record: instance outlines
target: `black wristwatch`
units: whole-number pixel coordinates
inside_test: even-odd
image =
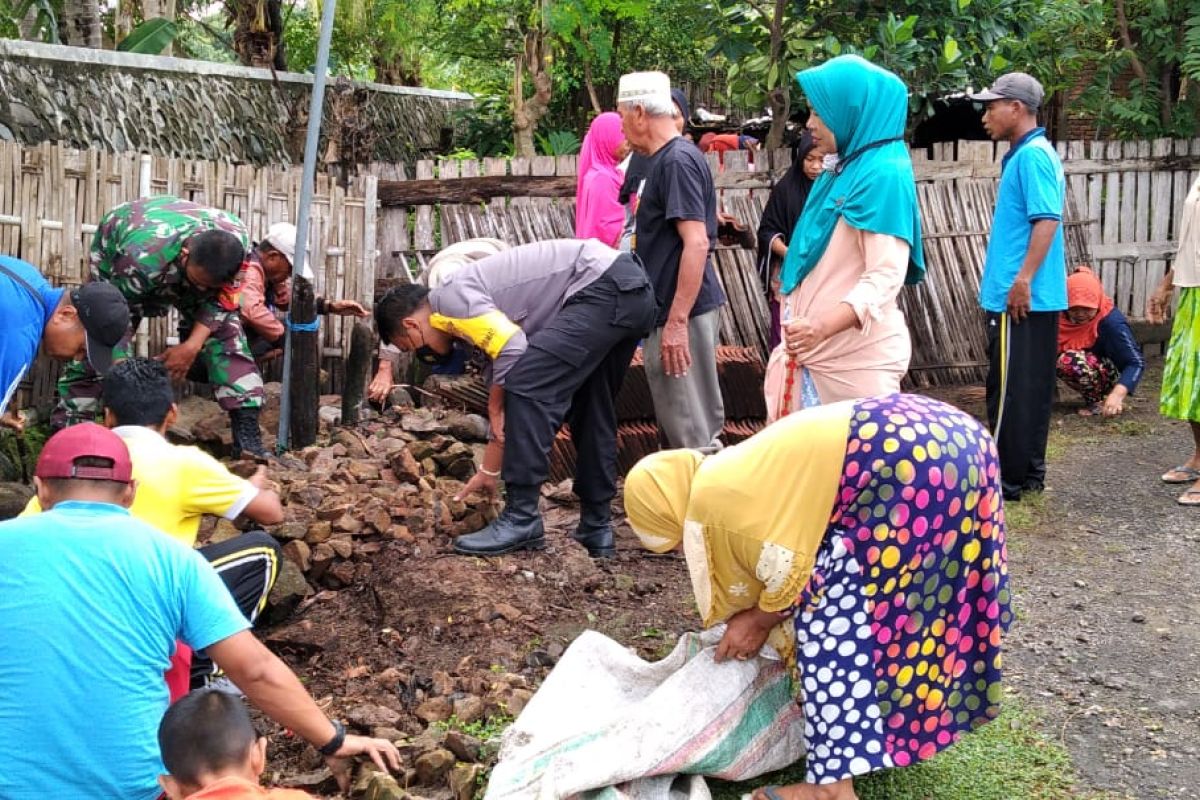
[[[317,748],[320,753],[325,756],[332,756],[338,752],[342,747],[344,743],[346,735],[346,731],[344,725],[339,721],[335,720],[331,720],[335,730],[333,737],[324,745]]]

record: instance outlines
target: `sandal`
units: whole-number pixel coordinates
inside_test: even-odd
[[[1165,483],[1170,484],[1177,484],[1190,483],[1200,480],[1200,469],[1189,467],[1185,465],[1180,465],[1170,470],[1161,476],[1161,480]]]
[[[1178,505],[1193,507],[1200,507],[1200,488],[1190,488],[1177,498]]]
[[[767,800],[782,800],[782,796],[778,793],[779,785],[768,785],[759,788],[755,793],[761,792],[763,797]],[[753,797],[754,793],[750,796]]]
[[[1102,414],[1102,408],[1100,404],[1094,404],[1082,407],[1077,410],[1077,416],[1086,417],[1098,416]]]

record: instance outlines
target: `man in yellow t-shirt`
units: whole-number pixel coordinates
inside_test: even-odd
[[[160,361],[132,357],[115,365],[103,385],[106,424],[124,441],[131,455],[136,493],[130,514],[190,546],[194,546],[202,517],[207,514],[231,520],[243,515],[261,525],[279,524],[284,518],[278,493],[266,488],[267,478],[262,466],[249,481],[234,474],[216,459],[197,447],[172,445],[165,437],[166,430],[175,422],[178,413],[168,372]],[[281,551],[276,539],[260,529],[198,549],[213,566],[252,625],[263,609],[278,573]],[[212,662],[200,652],[193,656],[191,683],[194,689],[217,675]],[[24,514],[40,512],[36,496],[25,509]]]

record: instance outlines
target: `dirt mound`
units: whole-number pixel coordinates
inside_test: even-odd
[[[678,634],[697,625],[682,558],[649,556],[639,549],[627,528],[618,527],[618,559],[596,563],[570,537],[579,515],[568,486],[549,487],[542,498],[549,546],[544,551],[487,559],[456,556],[451,551],[452,537],[483,528],[499,508],[486,498],[453,499],[473,470],[487,434],[486,420],[473,415],[434,409],[401,409],[357,426],[332,431],[321,444],[272,469],[285,503],[287,520],[271,532],[284,544],[286,562],[260,635],[274,651],[290,663],[330,714],[346,721],[350,730],[400,741],[407,769],[393,781],[362,767],[352,795],[384,800],[402,798],[471,798],[491,752],[484,740],[518,714],[571,639],[587,628],[601,629],[653,657],[669,649]],[[335,783],[315,752],[283,731],[273,733],[272,781],[320,794],[336,791]],[[231,535],[234,527],[221,522],[212,535]]]

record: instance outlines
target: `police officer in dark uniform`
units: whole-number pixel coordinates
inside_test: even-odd
[[[549,453],[560,425],[568,421],[578,457],[574,489],[581,502],[581,520],[574,537],[596,558],[614,555],[611,509],[617,477],[615,399],[638,342],[653,325],[657,309],[653,288],[638,259],[593,240],[563,239],[520,246],[463,266],[431,289],[414,283],[393,288],[376,304],[375,315],[381,338],[431,364],[451,356],[455,338],[471,343],[491,358],[489,406],[492,434],[481,468],[461,492],[495,492],[497,478],[504,477],[507,504],[499,518],[482,531],[457,538],[454,550],[460,554],[491,555],[544,547],[544,530],[539,508],[540,486],[548,477]]]

